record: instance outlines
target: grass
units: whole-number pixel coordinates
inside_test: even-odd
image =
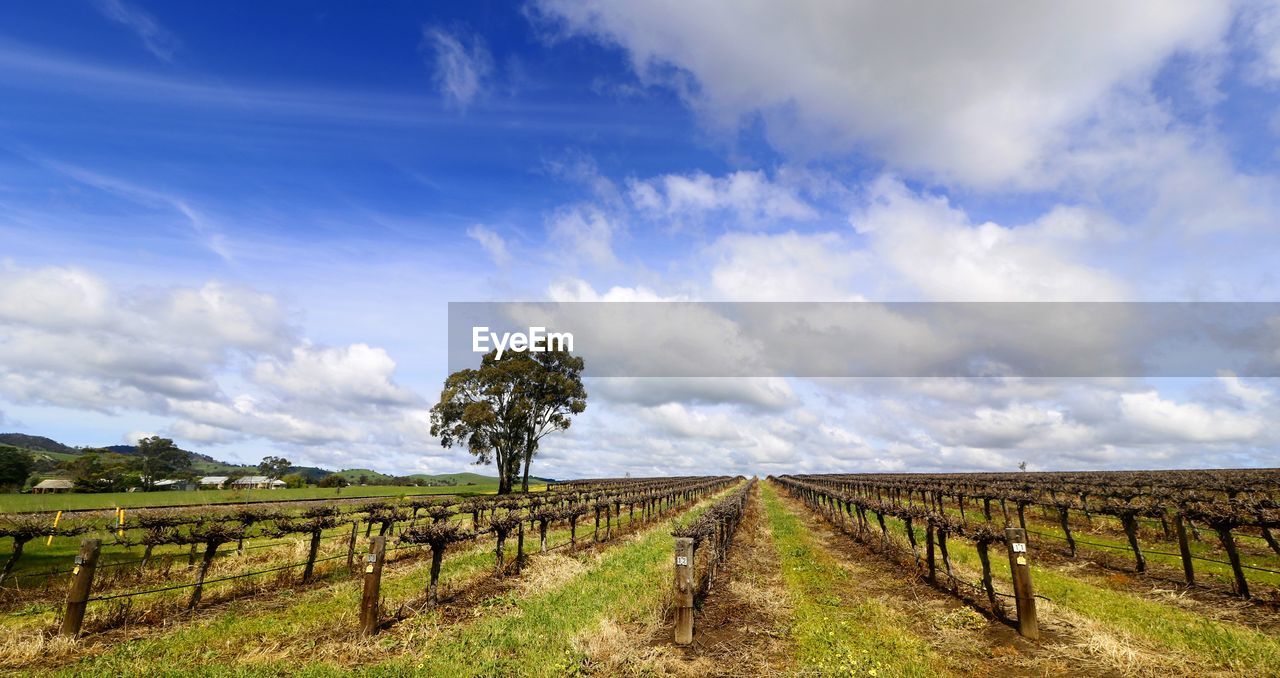
[[[357,602],[360,596],[360,581],[355,579],[297,592],[272,605],[256,600],[237,601],[211,615],[170,632],[111,646],[102,653],[64,670],[68,675],[153,673],[165,666],[171,673],[244,674],[274,675],[297,672],[304,663],[309,673],[336,673],[345,671],[344,666],[378,656],[403,655],[401,662],[417,662],[430,638],[461,637],[469,625],[442,625],[437,611],[426,611],[367,641],[355,638]],[[493,542],[486,542],[451,552],[442,571],[441,585],[462,586],[487,575],[493,566]],[[387,611],[393,611],[400,603],[419,597],[426,582],[429,557],[398,566],[390,565],[383,576],[382,593]],[[504,614],[515,601],[513,592],[482,602],[476,610]],[[651,530],[638,533],[641,540],[666,537],[666,555],[670,555],[669,532],[672,519],[667,519]],[[634,549],[636,541],[625,541],[600,557],[599,563],[610,559],[614,552]],[[578,603],[578,592],[566,595],[563,613],[572,613]],[[568,540],[567,528],[550,533],[551,543]],[[554,562],[578,562],[557,553],[532,560],[550,559]],[[531,553],[537,549],[536,537],[526,534],[526,544]],[[515,556],[515,538],[507,541],[508,556]],[[590,525],[579,531],[579,540],[590,538]],[[200,661],[201,669],[190,668],[193,660]],[[614,601],[603,603],[607,610],[618,604]],[[599,584],[608,583],[608,578],[595,580]],[[469,676],[475,672],[470,669],[460,672]],[[652,590],[652,580],[643,583]]]
[[[851,600],[841,596],[838,591],[848,588],[849,572],[823,548],[803,522],[783,505],[771,483],[763,483],[761,493],[781,563],[784,582],[792,602],[796,622],[791,630],[797,649],[798,671],[825,675],[931,676],[940,673],[939,662],[926,642],[904,629],[906,625],[899,612],[874,599]]]
[[[1101,624],[1103,628],[1118,631],[1142,644],[1164,651],[1170,651],[1243,674],[1264,675],[1280,675],[1280,640],[1241,625],[1211,619],[1203,615],[1128,592],[1093,584],[1077,577],[1046,567],[1033,567],[1032,577],[1036,593],[1049,597],[1054,606],[1066,608]],[[949,540],[949,551],[953,562],[972,571],[981,571],[975,546],[962,540]],[[993,575],[999,589],[1012,590],[1002,551],[992,550]],[[902,521],[886,517],[892,535],[903,535],[905,529]],[[917,527],[918,539],[923,540],[923,531]]]
[[[44,512],[73,510],[156,507],[186,505],[225,504],[298,500],[339,499],[445,494],[491,494],[496,492],[498,485],[496,481],[487,484],[423,487],[399,486],[372,486],[337,488],[321,488],[315,487],[291,489],[162,491],[152,492],[34,494],[0,494],[0,512]],[[545,487],[531,487],[531,491],[540,491]]]

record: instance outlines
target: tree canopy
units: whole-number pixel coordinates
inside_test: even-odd
[[[190,455],[177,447],[171,439],[153,436],[138,440],[135,468],[140,473],[142,484],[145,490],[152,490],[158,480],[189,472],[192,462]]]
[[[258,465],[259,471],[265,476],[272,479],[278,479],[285,475],[292,464],[288,459],[277,456],[266,456]]]
[[[0,488],[20,487],[25,483],[35,467],[35,459],[26,451],[12,446],[0,446]]]
[[[521,489],[527,492],[530,467],[542,439],[551,432],[568,429],[573,416],[585,411],[587,394],[581,380],[584,361],[565,350],[539,352],[507,352],[499,359],[495,350],[482,356],[480,368],[459,370],[447,378],[438,404],[432,408],[431,434],[439,437],[443,446],[466,445],[479,464],[495,463],[498,469],[500,494],[511,492],[517,478],[522,478]]]

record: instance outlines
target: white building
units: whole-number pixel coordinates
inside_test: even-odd
[[[231,483],[231,487],[235,489],[277,489],[284,488],[288,485],[280,480],[274,480],[264,476],[246,476],[236,480]]]
[[[229,478],[228,476],[205,476],[200,478],[198,482],[201,489],[220,489],[226,484]]]

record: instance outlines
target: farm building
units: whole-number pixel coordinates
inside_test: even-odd
[[[235,489],[276,489],[285,488],[287,484],[282,481],[271,479],[265,476],[248,476],[237,479],[231,483],[231,487]]]
[[[229,478],[228,476],[204,476],[199,479],[198,483],[201,489],[220,489],[226,484]]]
[[[181,491],[193,490],[196,489],[196,485],[193,481],[173,479],[164,479],[155,482],[154,489],[164,491],[164,490]]]
[[[48,479],[43,480],[32,488],[32,492],[37,494],[70,492],[73,488],[73,482],[68,479]]]

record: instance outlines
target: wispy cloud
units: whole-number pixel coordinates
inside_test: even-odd
[[[175,211],[185,219],[195,238],[201,245],[229,263],[233,258],[225,234],[202,213],[193,207],[187,199],[133,183],[129,181],[76,166],[44,158],[28,156],[32,161],[81,183],[116,195],[148,207],[166,207]]]
[[[136,34],[147,50],[157,57],[167,62],[172,60],[174,54],[180,46],[180,41],[175,35],[164,27],[149,13],[137,7],[127,4],[121,0],[95,0],[94,5],[103,16],[128,28]]]
[[[446,99],[460,110],[465,110],[483,91],[486,78],[491,74],[493,67],[492,58],[482,39],[477,36],[458,36],[437,28],[425,28],[424,33],[424,44],[432,50],[434,58],[434,81]]]
[[[466,229],[467,236],[479,243],[497,266],[504,266],[510,262],[510,255],[505,240],[494,230],[481,224],[476,224]]]

